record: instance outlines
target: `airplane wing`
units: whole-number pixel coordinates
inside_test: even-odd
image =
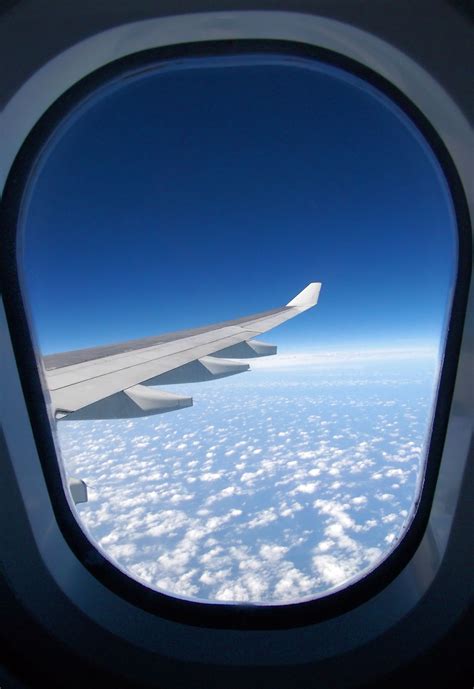
[[[276,347],[252,339],[316,305],[322,283],[311,283],[285,306],[234,320],[185,331],[113,345],[44,356],[45,374],[55,418],[59,420],[132,418],[171,411],[192,405],[192,398],[157,389],[153,386],[210,380],[249,370],[249,365],[240,359],[276,354]]]

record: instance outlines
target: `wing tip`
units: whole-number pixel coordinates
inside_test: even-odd
[[[289,302],[286,306],[291,307],[296,307],[304,309],[309,309],[317,304],[322,284],[321,282],[311,282]]]

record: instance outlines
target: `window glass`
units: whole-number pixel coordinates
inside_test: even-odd
[[[369,84],[343,70],[314,61],[276,55],[178,59],[120,77],[84,101],[59,126],[42,153],[29,186],[22,218],[22,282],[52,401],[55,375],[64,375],[72,386],[85,361],[103,367],[122,351],[121,347],[57,357],[53,355],[202,327],[284,306],[309,283],[322,282],[318,304],[256,339],[278,345],[277,355],[250,358],[242,350],[230,352],[234,367],[244,360],[251,370],[218,378],[219,352],[211,351],[212,363],[178,364],[156,384],[159,390],[194,402],[177,410],[135,418],[127,413],[135,399],[107,414],[126,418],[81,418],[57,404],[53,429],[66,475],[86,482],[89,501],[73,506],[80,525],[106,557],[149,586],[174,595],[209,601],[287,602],[316,597],[361,577],[390,553],[410,525],[422,484],[457,259],[456,230],[449,189],[436,159],[416,127],[396,105]],[[158,342],[148,340],[128,347],[127,367],[135,367],[142,347],[167,346],[197,333],[181,333]],[[198,344],[187,340],[186,352]]]

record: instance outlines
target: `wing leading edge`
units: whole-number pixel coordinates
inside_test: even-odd
[[[192,405],[192,399],[148,386],[153,386],[212,380],[249,370],[249,364],[237,360],[276,354],[276,347],[253,339],[254,338],[309,309],[317,304],[321,283],[311,283],[285,306],[239,319],[192,330],[115,345],[45,357],[46,377],[55,418],[61,420],[132,418],[176,410]]]

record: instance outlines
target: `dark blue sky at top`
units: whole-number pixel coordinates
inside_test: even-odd
[[[48,353],[177,330],[241,316],[284,304],[312,280],[323,282],[319,306],[262,337],[288,350],[330,346],[341,347],[438,342],[454,279],[456,258],[455,224],[447,187],[431,152],[406,117],[371,88],[333,68],[303,69],[304,61],[284,63],[268,57],[266,65],[256,59],[238,64],[215,58],[215,68],[202,60],[197,67],[156,71],[105,90],[65,127],[49,150],[35,180],[24,221],[23,262],[26,289],[42,352]]]

